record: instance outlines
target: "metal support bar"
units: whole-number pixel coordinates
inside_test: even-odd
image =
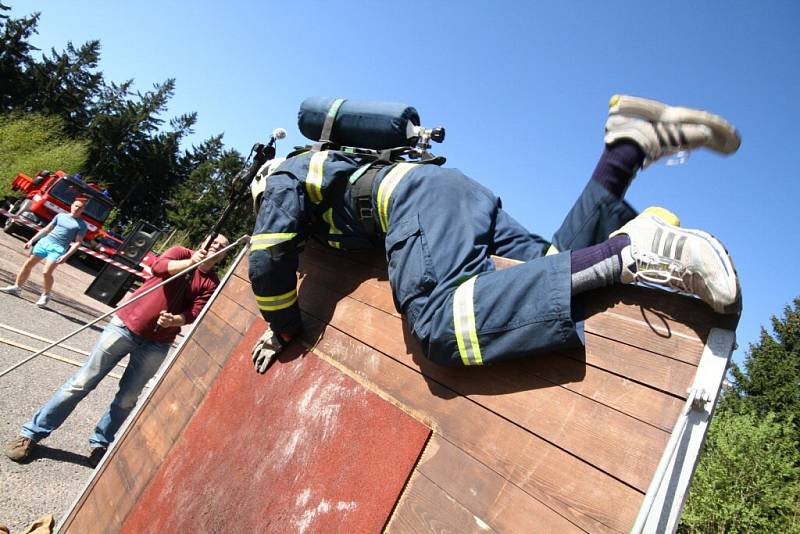
[[[721,387],[735,344],[735,332],[713,327],[710,332],[686,401],[657,468],[631,532],[635,534],[675,532],[690,484]]]

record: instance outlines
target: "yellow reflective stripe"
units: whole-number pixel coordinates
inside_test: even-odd
[[[379,219],[383,233],[387,231],[389,218],[389,202],[392,192],[402,179],[416,164],[412,163],[400,163],[393,167],[389,172],[382,180],[379,187],[377,197],[377,203],[379,214]]]
[[[483,365],[476,327],[473,302],[474,296],[474,286],[477,275],[464,282],[456,289],[453,300],[453,309],[454,331],[463,365]]]
[[[551,244],[546,253],[546,256],[554,255],[559,253],[559,251],[555,246]]]
[[[342,234],[342,231],[338,229],[335,225],[333,221],[333,213],[332,208],[330,208],[323,213],[323,219],[329,226],[329,234],[335,235]],[[329,239],[328,243],[331,247],[339,249],[340,247],[340,243],[336,241],[330,241]]]
[[[259,309],[265,311],[275,311],[288,308],[294,304],[297,300],[297,293],[296,289],[280,295],[274,296],[256,296],[256,299]]]
[[[306,190],[310,200],[315,204],[319,204],[322,200],[322,191],[323,167],[328,155],[328,151],[322,151],[314,154],[311,158],[309,164],[309,168],[305,183]]]
[[[257,234],[252,236],[250,240],[250,251],[263,250],[292,239],[297,236],[297,233],[274,233],[270,234]]]

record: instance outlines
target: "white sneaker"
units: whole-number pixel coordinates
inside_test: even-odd
[[[21,288],[16,285],[11,285],[4,287],[0,288],[0,292],[19,297],[21,297]]]
[[[45,308],[48,305],[50,298],[49,294],[42,294],[38,300],[36,301],[36,305],[41,308]]]
[[[639,145],[646,154],[644,167],[664,156],[684,150],[705,147],[722,154],[732,154],[739,148],[741,141],[738,131],[722,117],[704,111],[689,108],[669,106],[658,101],[625,95],[613,95],[609,103],[609,114],[605,129],[605,143],[610,144],[621,139],[630,139]]]
[[[644,212],[610,235],[628,234],[632,244],[622,251],[623,268],[622,283],[643,282],[667,287],[683,293],[698,296],[719,313],[739,313],[741,309],[741,299],[738,277],[731,259],[721,242],[706,232],[681,228],[670,224],[651,212]]]

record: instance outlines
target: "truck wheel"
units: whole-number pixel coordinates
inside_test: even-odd
[[[15,222],[11,218],[7,218],[3,226],[3,231],[8,234],[12,235],[18,232],[23,229],[23,226]],[[25,200],[18,200],[14,205],[9,211],[15,215],[19,215],[26,209],[30,202]]]
[[[13,208],[13,196],[11,199],[7,197],[3,199],[0,203],[0,208],[10,213]],[[5,214],[0,214],[0,224],[4,224],[7,218]]]

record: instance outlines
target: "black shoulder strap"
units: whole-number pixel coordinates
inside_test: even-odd
[[[358,221],[367,235],[371,237],[375,237],[380,235],[376,220],[372,203],[372,193],[373,185],[378,173],[386,167],[392,164],[388,162],[380,159],[364,165],[354,172],[350,179],[352,208]]]

